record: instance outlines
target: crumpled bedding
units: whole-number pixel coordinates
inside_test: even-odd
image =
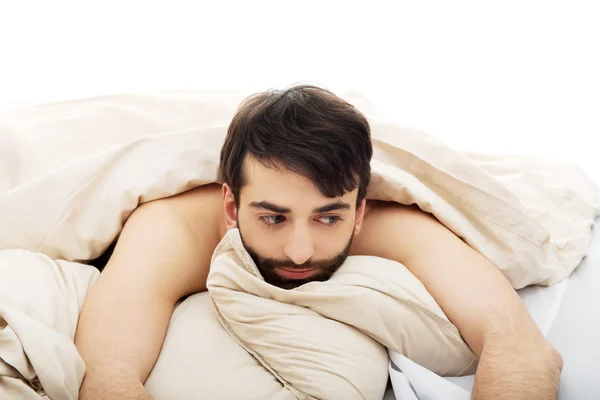
[[[44,398],[53,399],[77,399],[85,368],[84,363],[77,351],[74,341],[78,317],[88,290],[98,277],[99,271],[92,266],[59,260],[55,261],[43,254],[20,249],[0,250],[0,399],[15,399],[24,400]]]
[[[388,357],[385,348],[393,349],[443,376],[460,376],[474,372],[478,360],[423,285],[400,263],[370,256],[351,256],[328,282],[312,282],[292,290],[279,289],[265,282],[243,246],[238,229],[231,229],[214,252],[207,286],[222,325],[245,349],[251,353],[290,390],[299,398],[319,399],[340,398],[381,399],[387,382]]]
[[[0,291],[0,395],[18,393],[19,398],[74,398],[85,368],[72,343],[78,313],[88,288],[94,283],[96,271],[83,264],[100,256],[118,235],[129,214],[141,203],[170,196],[217,180],[218,155],[228,123],[245,92],[190,92],[109,96],[20,108],[0,114],[0,281],[12,290]],[[516,289],[533,284],[552,285],[568,276],[587,253],[597,204],[595,185],[575,166],[529,158],[459,152],[427,134],[379,118],[363,97],[350,94],[347,98],[367,113],[371,122],[374,148],[373,179],[368,191],[368,198],[417,205],[437,218],[498,267]],[[319,317],[331,324],[344,324],[348,332],[365,332],[363,327],[342,322],[343,312]],[[37,283],[35,293],[15,289],[20,281],[24,287],[37,279],[28,272],[46,270],[44,285]],[[393,341],[381,344],[382,336],[363,333],[364,341],[374,341],[383,348],[394,341],[401,344],[403,332],[390,331]],[[303,393],[273,367],[270,372],[299,394]],[[222,298],[210,293],[220,314],[227,315]],[[254,309],[240,305],[231,315],[239,319]],[[279,298],[277,308],[289,303],[289,298]],[[258,350],[244,342],[245,349],[258,355]],[[237,295],[245,291],[229,291],[219,296]],[[431,303],[432,313],[440,314]],[[294,310],[308,307],[301,303]]]

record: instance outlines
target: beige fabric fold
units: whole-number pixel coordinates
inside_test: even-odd
[[[387,383],[388,358],[386,347],[397,351],[427,368],[444,376],[457,376],[474,373],[476,358],[422,284],[401,264],[381,258],[360,256],[350,257],[328,282],[313,282],[292,290],[280,289],[265,282],[243,246],[237,229],[231,229],[214,252],[207,285],[222,324],[229,333],[283,383],[300,398],[318,399],[341,398],[381,399]]]
[[[128,216],[140,203],[172,195],[217,180],[218,158],[228,123],[245,94],[241,92],[190,92],[111,96],[20,108],[0,115],[0,218],[0,248],[23,248],[70,261],[88,260],[98,257],[118,234]],[[394,201],[404,204],[417,204],[424,210],[430,212],[499,267],[515,288],[536,284],[554,284],[569,275],[587,252],[596,209],[596,187],[577,166],[536,159],[459,152],[426,133],[386,121],[373,112],[366,113],[371,123],[374,148],[373,179],[368,192],[368,198]],[[366,100],[356,94],[346,98],[371,110]]]
[[[0,391],[26,387],[38,396],[55,390],[73,396],[83,370],[71,342],[77,311],[93,278],[82,263],[97,257],[115,240],[132,211],[141,203],[170,196],[201,185],[217,181],[218,156],[230,119],[247,92],[184,92],[106,96],[18,108],[0,113],[0,250],[7,249],[0,266],[12,281],[39,282],[26,273],[31,269],[45,271],[47,280],[36,293],[11,289],[10,296],[0,293],[1,331],[10,351],[0,357]],[[414,204],[431,213],[480,253],[492,260],[516,289],[533,284],[551,285],[567,277],[587,254],[597,206],[596,186],[575,166],[538,159],[459,152],[429,135],[380,118],[364,98],[357,94],[344,96],[364,110],[371,123],[374,148],[373,175],[367,198]],[[374,366],[383,346],[391,345],[397,337],[383,335],[363,321],[342,319],[350,316],[338,312],[329,315],[319,302],[332,294],[325,292],[301,294],[315,300],[302,307],[309,319],[316,315],[335,326],[344,326],[356,340],[356,354],[370,352]],[[311,393],[310,384],[299,379],[290,385],[285,373],[277,377],[299,393]],[[355,373],[356,393],[375,394],[364,389],[366,373]],[[189,355],[202,360],[232,349],[225,347]],[[450,340],[447,329],[438,324],[432,340]],[[404,352],[421,347],[414,336],[407,336]],[[433,313],[428,323],[442,317],[431,303],[424,303]],[[279,307],[296,311],[298,307],[281,298]],[[361,278],[374,294],[378,281]],[[272,331],[271,341],[282,341],[283,330]],[[400,331],[389,331],[401,338],[406,327],[395,325]],[[243,292],[228,290],[226,296],[241,297]],[[170,385],[154,374],[152,382]],[[402,312],[412,316],[416,311],[407,306]],[[278,369],[261,371],[272,378]],[[406,304],[400,296],[389,304]],[[166,347],[163,352],[178,346],[193,346],[183,343]],[[356,289],[336,282],[347,291]],[[235,369],[224,373],[236,377]],[[46,332],[43,342],[38,332]],[[24,390],[22,399],[32,394]],[[389,270],[404,271],[399,266]],[[380,265],[380,261],[363,261]],[[409,290],[402,295],[415,295]],[[457,365],[464,361],[459,355]]]
[[[53,261],[45,255],[22,250],[1,250],[0,256],[0,399],[36,399],[40,398],[61,399],[77,399],[79,387],[83,378],[85,366],[73,342],[79,314],[87,292],[98,276],[98,271],[90,266],[62,261]]]

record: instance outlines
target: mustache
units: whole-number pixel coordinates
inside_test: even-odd
[[[296,264],[291,261],[270,259],[264,259],[260,261],[264,267],[271,268],[284,268],[290,270],[301,270],[314,269],[323,267],[327,263],[319,260],[313,261],[307,261],[302,264]]]

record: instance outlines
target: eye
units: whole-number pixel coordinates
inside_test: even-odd
[[[322,216],[318,217],[319,222],[327,226],[334,226],[336,225],[342,220],[341,217],[332,215],[325,215],[327,216]]]
[[[269,215],[265,216],[262,216],[259,218],[261,222],[268,226],[272,226],[280,224],[285,221],[285,217],[281,215]]]

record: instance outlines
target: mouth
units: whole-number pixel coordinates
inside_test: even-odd
[[[318,272],[319,268],[298,269],[278,267],[277,270],[278,274],[283,277],[288,279],[295,280],[306,279]]]

